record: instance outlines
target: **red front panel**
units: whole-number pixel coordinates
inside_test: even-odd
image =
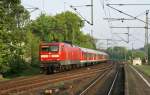
[[[51,61],[57,61],[61,59],[59,59],[60,57],[59,44],[49,44],[45,45],[41,45],[40,48],[40,61],[48,61],[46,62]]]

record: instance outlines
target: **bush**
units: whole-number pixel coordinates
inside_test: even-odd
[[[10,69],[9,70],[6,74],[7,75],[13,75],[11,76],[15,75],[16,76],[21,73],[26,69],[30,67],[29,64],[28,64],[21,58],[22,57],[18,55],[14,55],[10,57],[9,60],[9,65]]]

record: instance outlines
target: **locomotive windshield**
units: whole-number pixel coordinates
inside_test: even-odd
[[[45,52],[48,52],[49,51],[49,47],[48,46],[44,46],[44,48],[43,46],[41,50]]]
[[[58,46],[43,46],[42,49],[42,51],[49,52],[56,52],[60,49],[59,48]]]
[[[50,46],[50,51],[54,51],[54,52],[58,51],[59,47],[57,46]]]

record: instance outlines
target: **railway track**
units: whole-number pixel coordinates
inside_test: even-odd
[[[83,90],[78,94],[81,95],[92,95],[90,94],[95,95],[124,95],[124,85],[121,83],[124,83],[123,78],[124,74],[123,76],[123,67],[119,65],[117,65],[115,69],[109,69],[103,72],[104,73],[99,75],[90,83],[88,83],[90,84],[83,89],[85,90]]]
[[[111,95],[112,92],[115,84],[118,77],[118,73],[120,72],[118,72],[116,73],[111,86],[109,90],[107,95]]]
[[[51,78],[52,79],[62,77],[65,75],[63,74],[74,74],[74,71],[77,75],[77,73],[81,73],[80,72],[76,72],[78,70],[73,70],[73,71],[69,71],[69,73],[65,72],[55,74],[51,75],[39,75],[31,77],[25,78],[18,78],[16,79],[3,82],[1,82],[0,87],[0,91],[7,88],[7,87],[11,89],[11,85],[13,87],[15,86],[24,85],[24,82],[27,82],[25,83],[32,81],[33,82],[40,81]],[[88,71],[87,70],[87,68],[83,68],[79,71],[84,72]],[[106,64],[101,64],[101,68],[105,67]],[[93,69],[97,66],[91,66],[93,67],[88,67],[92,69]],[[9,87],[8,86],[9,83],[10,86]]]
[[[103,72],[103,73],[98,75],[85,89],[78,94],[81,95],[88,95],[90,91],[94,89],[94,88],[97,84],[99,81],[104,80],[103,78],[107,75],[109,74],[112,69],[108,69],[104,71]]]
[[[21,77],[10,80],[5,80],[7,81],[0,82],[0,86],[3,85],[4,85],[7,84],[5,85],[10,84],[17,84],[21,82],[35,79],[35,80],[39,78],[47,76],[48,75],[39,74],[41,75],[37,75],[28,77]],[[53,74],[52,76],[54,77],[60,75],[67,73],[65,72],[60,72],[62,73]],[[105,67],[106,64],[101,64],[100,63],[101,67]],[[87,69],[86,68],[82,68],[79,70],[83,71]],[[73,69],[75,70],[69,71],[70,72],[74,72],[78,69]],[[95,68],[95,66],[91,66],[88,68]]]
[[[105,71],[104,72],[101,76],[100,74],[92,83],[91,82],[89,86],[87,86],[87,88],[82,91],[79,95],[86,95],[87,91],[91,89],[94,85],[96,85],[97,82],[101,80],[99,79],[101,79],[107,74],[107,70]]]
[[[76,70],[68,72],[64,72],[52,75],[44,75],[34,76],[33,78],[31,77],[28,79],[26,79],[15,81],[14,80],[7,83],[5,82],[6,83],[1,83],[0,86],[0,95],[6,95],[10,93],[19,93],[33,89],[40,87],[41,87],[50,83],[55,83],[61,81],[69,80],[73,79],[77,79],[81,78],[88,77],[96,73],[97,73],[111,69],[113,65],[112,64],[109,64],[105,65],[99,65],[91,67],[83,68],[80,70]]]

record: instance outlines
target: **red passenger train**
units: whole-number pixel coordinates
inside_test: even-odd
[[[97,63],[102,62],[106,62],[108,59],[108,55],[106,53],[90,49],[84,48],[83,48],[66,43],[62,42],[53,42],[51,43],[42,43],[40,46],[40,58],[41,66],[40,66],[44,72],[46,71],[48,73],[53,73],[55,71],[68,70],[72,68],[78,68],[76,67],[86,66]]]

